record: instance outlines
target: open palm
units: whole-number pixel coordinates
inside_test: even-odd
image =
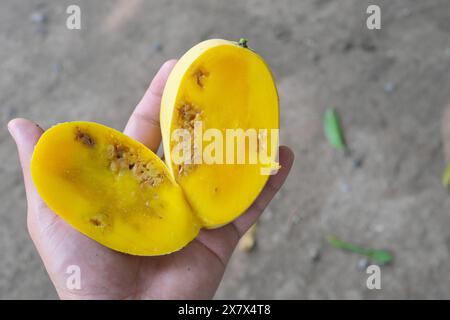
[[[85,299],[190,299],[212,298],[220,282],[229,259],[239,239],[256,220],[281,186],[287,176],[293,161],[293,154],[288,147],[281,147],[279,151],[281,168],[277,174],[270,177],[266,186],[247,212],[233,222],[216,230],[202,230],[195,240],[178,252],[164,256],[152,257],[133,256],[114,251],[97,243],[74,229],[48,208],[37,192],[30,175],[30,162],[34,147],[43,132],[41,128],[31,121],[23,119],[14,119],[9,123],[8,127],[17,145],[25,183],[28,208],[28,229],[60,298]],[[168,76],[176,61],[172,60],[165,63],[158,72],[144,96],[132,114],[125,129],[124,133],[137,140],[156,152],[161,142],[161,134],[158,120],[161,96]],[[81,273],[81,289],[72,289],[66,285],[68,277],[67,268],[73,265],[78,266]]]

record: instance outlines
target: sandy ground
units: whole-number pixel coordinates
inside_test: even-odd
[[[31,118],[45,127],[67,120],[87,120],[96,121],[121,129],[157,69],[166,59],[177,57],[201,40],[216,37],[235,39],[245,36],[250,39],[250,45],[268,61],[276,77],[280,93],[282,141],[295,149],[297,159],[289,180],[261,220],[257,236],[258,247],[249,254],[236,251],[216,298],[371,298],[450,298],[450,197],[440,184],[444,161],[441,149],[440,128],[441,113],[450,96],[450,2],[446,0],[363,1],[359,0],[223,1],[30,1],[0,0],[0,7],[0,156],[0,298],[56,298],[55,292],[27,233],[25,196],[15,148],[6,130],[6,121],[17,116]],[[358,256],[331,248],[324,239],[329,234],[370,247],[387,248],[395,253],[393,265],[382,267],[382,290],[368,290],[365,284],[367,276]],[[323,136],[322,115],[326,107],[336,107],[341,115],[351,153],[346,157],[330,148]],[[74,2],[82,8],[82,31],[70,31],[65,28],[65,8]],[[369,3],[380,5],[382,10],[382,30],[370,31],[365,27],[366,10]]]

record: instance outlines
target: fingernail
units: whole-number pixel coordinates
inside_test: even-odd
[[[177,62],[177,59],[171,59],[164,62],[164,63],[161,67],[160,69],[172,68]]]
[[[9,121],[7,127],[9,132],[15,141],[16,129],[15,124],[16,126],[16,120],[18,119],[13,119]]]
[[[26,131],[28,126],[29,126],[29,121],[25,119],[20,118],[17,118],[10,120],[8,124],[8,130],[15,141],[17,142]]]

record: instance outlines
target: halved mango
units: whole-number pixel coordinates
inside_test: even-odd
[[[192,159],[191,163],[174,161],[173,151],[180,142],[173,135],[177,129],[187,129],[194,140],[194,122],[201,122],[203,132],[212,129],[219,130],[226,140],[226,129],[258,130],[258,143],[261,132],[279,128],[279,114],[277,89],[269,68],[261,57],[247,47],[245,42],[239,43],[217,39],[202,42],[190,49],[176,64],[167,81],[162,99],[160,119],[164,146],[165,159],[171,173],[182,188],[191,206],[206,228],[218,227],[233,220],[245,211],[255,199],[267,181],[268,175],[262,173],[262,169],[275,163],[276,152],[272,152],[272,146],[278,143],[278,137],[269,140],[264,149],[259,143],[257,148],[250,148],[247,140],[244,153],[247,157],[245,163],[238,163],[236,152],[232,164],[224,160],[206,164],[204,160],[195,161],[194,154],[198,157],[199,153],[191,152]],[[201,158],[208,147],[208,143],[215,143],[212,138],[204,143],[200,153]],[[260,155],[262,151],[266,152],[270,163],[260,161]],[[252,154],[259,160],[255,163],[249,163],[249,158]],[[226,154],[226,145],[229,139],[223,143],[222,154]]]
[[[36,146],[31,163],[31,175],[38,191],[49,207],[79,231],[107,247],[123,252],[138,255],[162,255],[178,250],[195,238],[201,227],[214,228],[232,221],[246,210],[259,194],[269,177],[267,172],[277,167],[275,160],[277,151],[279,119],[277,90],[271,73],[263,59],[247,47],[245,42],[237,43],[216,39],[202,42],[191,49],[178,61],[169,77],[162,97],[161,114],[161,126],[167,167],[150,149],[115,130],[99,124],[87,122],[70,122],[57,125],[44,132]],[[188,132],[195,141],[188,142],[193,151],[186,163],[178,163],[172,152],[179,141],[171,138],[178,129]],[[242,130],[244,141],[233,135],[228,136],[229,130]],[[200,137],[196,137],[197,123],[201,123]],[[215,135],[206,135],[212,129]],[[220,137],[222,145],[216,144]],[[200,147],[195,143],[200,138]],[[238,154],[243,151],[243,160]],[[216,156],[221,153],[222,161]]]
[[[46,131],[37,143],[31,163],[32,178],[39,193],[48,206],[79,231],[107,247],[123,252],[138,255],[158,255],[165,254],[178,250],[195,238],[201,226],[186,200],[180,187],[174,180],[163,162],[150,150],[138,142],[115,130],[99,124],[87,122],[70,122],[57,125]]]

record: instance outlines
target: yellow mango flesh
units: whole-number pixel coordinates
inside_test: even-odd
[[[136,255],[158,255],[170,253],[179,249],[195,238],[201,226],[185,199],[182,190],[173,179],[164,163],[152,152],[143,145],[115,130],[99,124],[87,122],[70,122],[54,126],[44,133],[36,146],[31,163],[32,178],[39,193],[48,206],[76,229],[105,246],[119,251]]]
[[[175,129],[186,128],[192,130],[192,119],[202,121],[203,131],[212,128],[219,129],[225,138],[225,129],[279,129],[278,97],[276,87],[270,70],[262,58],[251,50],[240,46],[236,43],[218,39],[213,39],[200,43],[188,51],[176,64],[168,79],[162,99],[161,110],[161,124],[166,162],[170,171],[182,188],[193,210],[206,228],[215,228],[232,221],[248,208],[263,188],[269,176],[261,174],[261,168],[268,165],[259,162],[255,164],[213,164],[197,164],[184,166],[174,162],[171,152],[177,142],[170,140]],[[258,153],[260,150],[250,150],[246,143],[245,154]],[[269,156],[274,163],[275,154],[270,152],[271,144],[268,144]],[[203,149],[209,143],[203,141]],[[278,145],[278,139],[274,142]]]

